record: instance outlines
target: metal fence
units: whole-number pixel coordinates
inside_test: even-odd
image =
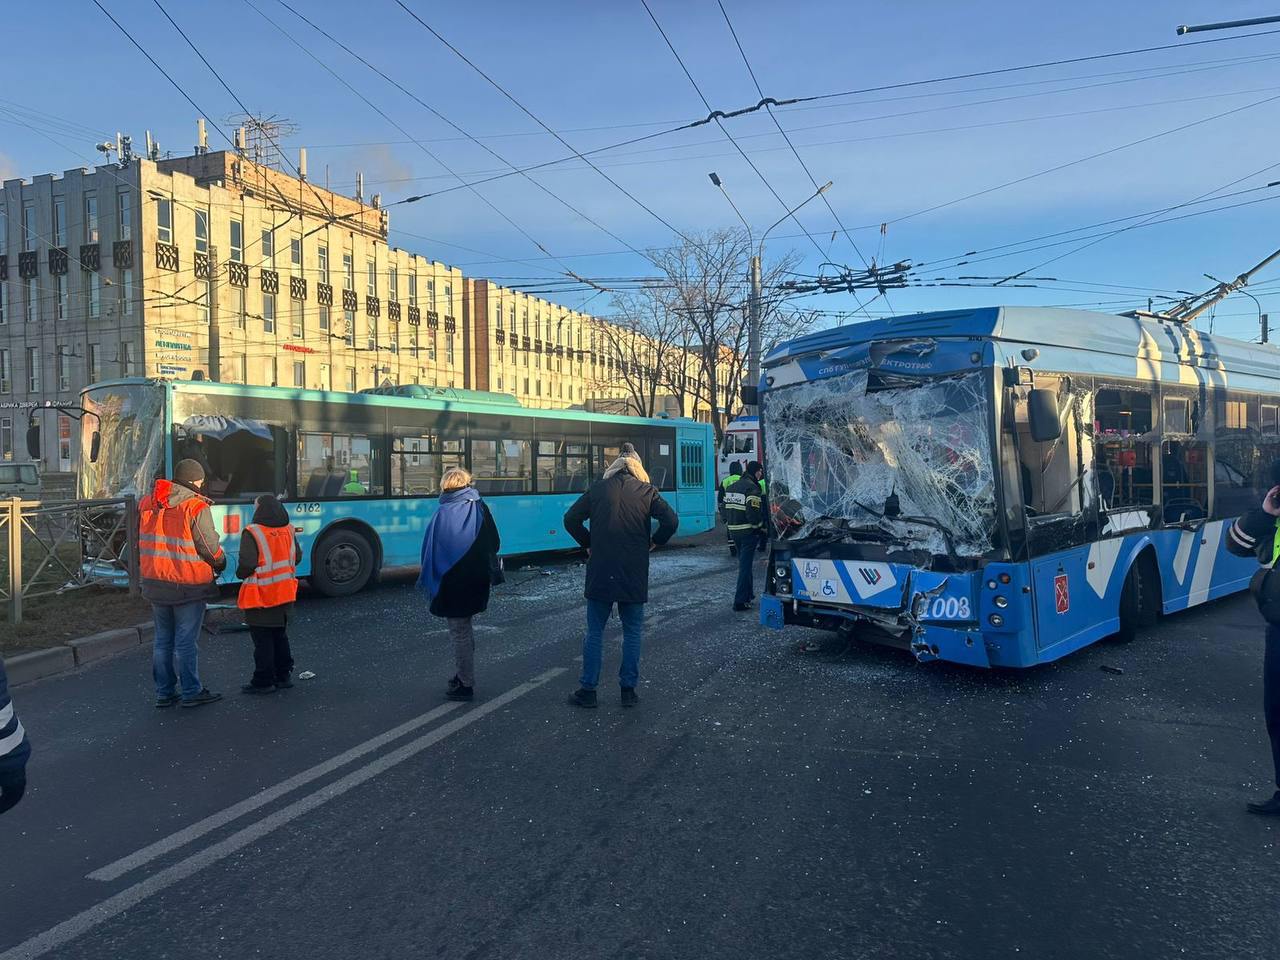
[[[17,497],[0,501],[0,573],[0,599],[7,605],[10,624],[22,623],[24,599],[60,594],[94,584],[108,583],[128,587],[133,594],[139,590],[137,550],[137,504],[134,498],[56,502],[24,501]]]

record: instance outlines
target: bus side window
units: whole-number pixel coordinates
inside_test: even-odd
[[[298,432],[298,475],[302,498],[354,497],[384,494],[381,459],[383,447],[381,439],[358,434]]]
[[[450,467],[464,465],[463,442],[460,438],[448,438],[432,433],[418,432],[403,436],[397,430],[391,453],[391,495],[396,496],[433,496],[439,493],[442,474]]]
[[[1276,433],[1276,406],[1261,404],[1261,426],[1259,422],[1259,397],[1233,394],[1215,405],[1213,472],[1214,490],[1211,516],[1216,519],[1226,519],[1240,516],[1254,506],[1262,491],[1270,485],[1262,474],[1271,461],[1264,459],[1266,435]]]
[[[175,429],[174,460],[193,459],[203,467],[206,479],[205,494],[216,500],[245,500],[264,493],[282,493],[287,485],[285,475],[288,440],[284,427],[254,419],[219,416],[192,415]]]
[[[1153,465],[1153,399],[1150,389],[1144,391],[1112,388],[1099,388],[1094,397],[1094,452],[1097,487],[1103,511],[1153,505],[1155,492]]]
[[[1162,513],[1165,524],[1204,519],[1208,514],[1208,443],[1201,437],[1202,415],[1199,400],[1189,395],[1175,395],[1162,397],[1161,490]],[[1244,422],[1246,403],[1227,403],[1220,404],[1222,417],[1228,413]]]
[[[1037,443],[1031,436],[1025,391],[1018,395],[1014,404],[1014,427],[1017,432],[1017,446],[1020,456],[1017,466],[1019,487],[1030,517],[1075,516],[1091,505],[1092,488],[1082,482],[1082,471],[1088,471],[1092,464],[1092,451],[1082,448],[1080,429],[1088,419],[1088,395],[1082,391],[1072,391],[1067,378],[1039,375],[1036,380],[1037,388],[1053,390],[1057,394],[1061,433],[1057,440]]]

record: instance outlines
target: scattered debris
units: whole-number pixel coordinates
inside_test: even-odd
[[[1124,672],[1123,668],[1105,664],[1100,666],[1100,670],[1107,673],[1117,675],[1123,675]]]
[[[307,680],[314,679],[317,675],[309,669],[298,674],[297,677],[300,680]]]

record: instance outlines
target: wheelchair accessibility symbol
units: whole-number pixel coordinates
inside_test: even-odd
[[[821,592],[823,596],[831,597],[836,595],[837,591],[834,581],[827,579],[822,582]]]

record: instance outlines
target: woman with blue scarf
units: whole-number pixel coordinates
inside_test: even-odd
[[[473,486],[470,472],[454,466],[443,474],[438,510],[429,523],[424,536],[418,585],[428,596],[430,614],[447,619],[449,635],[455,646],[456,673],[449,682],[446,695],[449,700],[470,701],[474,696],[474,638],[472,618],[486,609],[490,593],[492,561],[500,549],[500,536],[489,510]]]

